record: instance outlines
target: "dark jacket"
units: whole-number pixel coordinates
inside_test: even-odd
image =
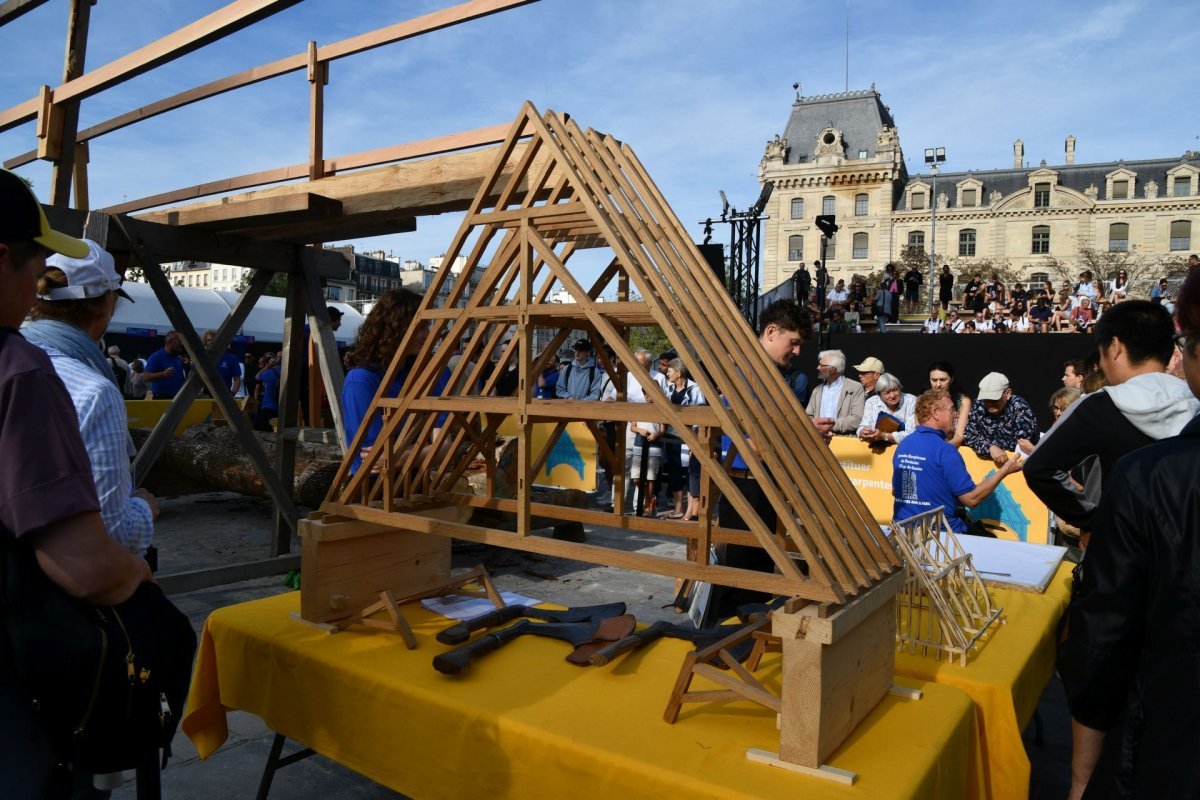
[[[1200,407],[1182,380],[1163,373],[1152,373],[1134,377],[1122,384],[1105,388],[1082,399],[1070,406],[1054,427],[1039,442],[1023,469],[1027,484],[1055,515],[1078,527],[1090,530],[1097,498],[1090,499],[1070,484],[1068,472],[1093,457],[1098,460],[1100,492],[1112,474],[1117,460],[1136,449],[1177,434],[1200,411]]]
[[[1059,647],[1059,668],[1073,717],[1089,727],[1107,731],[1104,750],[1084,798],[1200,798],[1200,607],[1200,471],[1200,420],[1197,416],[1181,434],[1137,450],[1115,463],[1115,478],[1107,482],[1095,520],[1093,536],[1083,564],[1080,591],[1070,607],[1067,638]]]

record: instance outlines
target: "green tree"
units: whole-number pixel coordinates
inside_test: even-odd
[[[640,348],[644,348],[655,356],[673,347],[673,346],[660,327],[635,327],[630,330],[630,347],[635,351]]]
[[[263,294],[269,296],[282,297],[286,297],[287,293],[287,273],[281,272],[277,272],[272,275]],[[235,286],[235,291],[242,294],[249,286],[253,272],[245,272]]]

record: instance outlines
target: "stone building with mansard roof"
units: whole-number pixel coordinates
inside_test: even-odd
[[[1005,259],[1031,277],[1047,255],[1070,263],[1082,246],[1102,250],[1126,250],[1161,258],[1184,257],[1200,248],[1192,236],[1200,234],[1200,153],[1188,152],[1180,157],[1076,165],[1074,136],[1066,137],[1063,164],[1025,167],[1022,141],[1015,141],[1012,168],[939,173],[935,198],[931,174],[908,174],[895,121],[874,86],[868,90],[795,99],[784,132],[768,142],[759,169],[760,182],[774,181],[763,238],[763,287],[769,289],[791,277],[801,260],[809,265],[820,256],[821,235],[814,222],[818,214],[835,214],[841,230],[828,247],[827,266],[835,279],[870,272],[899,259],[906,247],[929,249],[932,204],[937,203],[936,251],[940,260]]]

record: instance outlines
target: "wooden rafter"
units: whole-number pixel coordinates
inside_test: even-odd
[[[443,268],[416,315],[430,330],[397,398],[376,397],[373,406],[385,415],[382,433],[356,475],[343,463],[322,511],[350,518],[684,577],[771,591],[823,602],[842,602],[871,588],[900,567],[899,558],[808,419],[628,146],[526,103],[508,132],[452,243]],[[530,499],[532,478],[551,445],[533,450],[532,427],[537,420],[555,421],[558,436],[565,421],[595,421],[652,419],[672,425],[701,464],[703,477],[736,509],[750,529],[737,535],[768,552],[780,574],[770,575],[691,561],[608,551],[528,535],[531,515],[574,520],[597,514],[607,524],[638,529],[642,522],[613,513],[535,506]],[[620,396],[616,403],[531,399],[533,381],[548,355],[531,350],[535,327],[588,329],[616,350],[617,364],[604,364],[615,376]],[[640,370],[626,373],[623,366],[635,363],[627,338],[630,325],[660,325],[708,398],[726,398],[706,407],[675,407]],[[514,416],[518,424],[517,498],[463,496],[452,487],[468,460],[485,452],[501,419]],[[769,530],[708,445],[718,429],[736,442],[751,441],[740,453],[778,516],[778,528]],[[468,360],[493,350],[515,328],[499,363],[516,359],[519,389],[513,398],[489,395],[498,373],[479,387],[480,363],[468,374]],[[490,507],[516,514],[516,533],[435,519],[424,510],[449,504]],[[466,299],[461,281],[442,309],[433,304],[456,256],[466,254],[468,272],[482,263],[485,252],[492,253],[476,290]],[[572,274],[568,262],[581,248],[606,246],[614,256],[600,280],[587,289]],[[445,384],[455,388],[436,396],[432,388],[446,369],[451,348],[436,348],[437,341],[458,341],[469,335],[464,355]],[[728,540],[730,531],[647,519],[697,541]],[[445,434],[456,447],[421,450],[439,414],[449,415]],[[650,404],[624,402],[629,376],[641,383]],[[546,302],[551,286],[564,287],[578,302],[566,307]],[[409,344],[406,336],[382,385],[389,385]],[[613,280],[621,289],[619,303],[598,300]],[[792,559],[793,552],[804,557],[806,576]],[[517,140],[528,129],[533,136],[525,146]],[[348,451],[358,453],[361,430]],[[628,299],[634,289],[643,300]]]

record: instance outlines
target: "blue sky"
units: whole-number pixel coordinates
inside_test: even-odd
[[[755,0],[542,0],[531,5],[337,61],[326,94],[326,154],[345,154],[511,121],[523,100],[572,114],[580,123],[612,134],[632,145],[688,230],[701,237],[700,219],[719,214],[721,188],[736,207],[747,207],[759,194],[755,175],[764,144],[786,124],[797,81],[808,95],[842,91],[845,85],[847,3],[842,0],[787,2]],[[950,171],[1009,167],[1014,139],[1023,138],[1028,162],[1062,163],[1065,136],[1077,136],[1077,163],[1172,156],[1200,147],[1200,118],[1192,94],[1200,76],[1200,28],[1194,3],[1145,0],[1094,2],[927,3],[854,0],[849,5],[849,88],[876,86],[892,110],[911,171],[919,171],[923,147],[945,145]],[[308,99],[304,74],[295,73],[178,110],[92,142],[90,176],[93,206],[306,160]],[[308,0],[255,26],[83,103],[83,127],[198,84],[305,50],[307,40],[330,43],[453,4],[420,0]],[[68,0],[53,0],[0,29],[0,52],[8,56],[0,89],[0,108],[33,97],[39,84],[56,85],[61,77]],[[102,0],[93,9],[87,66],[98,67],[224,5],[218,0]],[[446,250],[459,218],[446,215],[420,219],[415,233],[355,242],[423,261]],[[7,158],[35,146],[33,123],[0,134],[0,156]],[[47,200],[50,168],[41,163],[19,169]]]

